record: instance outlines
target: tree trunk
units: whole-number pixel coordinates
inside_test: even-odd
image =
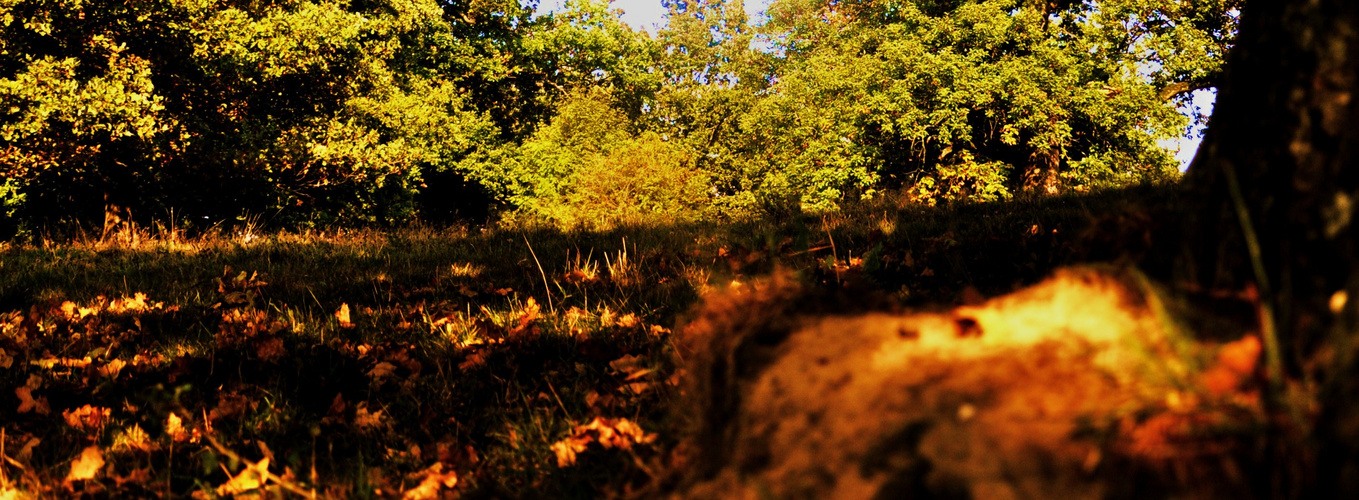
[[[1359,143],[1359,100],[1354,99],[1359,58],[1359,4],[1350,0],[1252,0],[1243,15],[1238,46],[1233,50],[1203,146],[1186,176],[1190,200],[1185,258],[1181,259],[1185,276],[1199,285],[1221,288],[1259,287],[1279,309],[1278,322],[1287,339],[1286,351],[1295,356],[1305,354],[1328,328],[1341,322],[1331,310],[1331,299],[1344,290],[1354,298],[1359,259],[1353,221],[1354,205],[1359,202],[1359,170],[1355,164],[1355,145]],[[1249,246],[1257,243],[1264,276],[1257,275]],[[1243,237],[1249,224],[1255,237]],[[1343,309],[1354,312],[1353,300]]]
[[[1315,375],[1324,393],[1319,395],[1325,408],[1312,436],[1320,448],[1318,487],[1343,485],[1334,482],[1349,474],[1359,436],[1358,424],[1354,375],[1351,353],[1359,307],[1359,251],[1354,216],[1359,197],[1359,167],[1355,152],[1359,137],[1359,21],[1359,3],[1352,0],[1250,0],[1242,16],[1238,44],[1231,54],[1205,140],[1187,175],[1186,235],[1178,276],[1204,288],[1237,290],[1253,287],[1261,292],[1261,311],[1272,314],[1278,334],[1270,369],[1276,383],[1283,376],[1301,380]],[[1263,314],[1262,327],[1268,337],[1269,314]]]

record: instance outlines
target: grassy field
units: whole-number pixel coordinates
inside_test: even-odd
[[[1163,265],[1151,247],[1160,227],[1176,225],[1151,208],[1174,204],[1172,188],[1144,187],[1090,195],[932,208],[881,200],[850,208],[834,216],[732,224],[623,229],[594,233],[534,229],[342,231],[261,234],[249,226],[196,235],[145,234],[133,244],[49,241],[0,248],[0,496],[211,497],[247,492],[340,498],[539,497],[596,498],[656,487],[684,464],[685,410],[676,406],[683,369],[671,333],[703,296],[782,268],[813,287],[866,289],[904,307],[940,307],[970,302],[1033,283],[1063,264],[1120,260],[1152,268]]]

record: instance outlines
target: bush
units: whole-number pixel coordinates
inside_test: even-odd
[[[616,146],[609,154],[597,157],[583,165],[568,182],[568,187],[562,195],[541,201],[534,209],[561,226],[605,229],[619,225],[649,225],[682,223],[697,220],[707,204],[707,176],[691,167],[691,159],[654,134],[649,133]]]
[[[469,174],[517,209],[507,219],[517,222],[543,222],[566,228],[605,229],[621,225],[648,225],[686,222],[698,219],[708,205],[708,176],[696,169],[689,155],[654,133],[634,133],[630,120],[604,89],[593,88],[569,94],[558,103],[556,116],[521,145],[508,146],[466,162]]]

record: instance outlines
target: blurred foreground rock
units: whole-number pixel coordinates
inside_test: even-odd
[[[690,365],[685,411],[693,412],[693,436],[684,447],[687,474],[673,496],[683,498],[931,498],[939,499],[1216,497],[1250,498],[1261,447],[1254,441],[1264,419],[1257,392],[1259,343],[1251,334],[1223,345],[1206,345],[1180,338],[1154,294],[1139,276],[1116,270],[1066,269],[1038,285],[976,305],[939,312],[899,314],[851,311],[874,308],[859,300],[816,295],[780,278],[709,300],[681,332],[682,351]]]

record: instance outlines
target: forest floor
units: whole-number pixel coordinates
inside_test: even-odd
[[[0,496],[209,497],[272,492],[331,498],[549,497],[593,499],[651,487],[686,460],[679,448],[687,415],[678,405],[683,366],[672,333],[704,296],[782,269],[810,287],[866,289],[904,308],[937,308],[972,303],[1038,282],[1058,267],[1090,261],[1162,267],[1152,249],[1176,199],[1173,185],[999,203],[929,208],[877,200],[831,216],[723,225],[622,229],[598,233],[511,229],[352,231],[261,234],[247,226],[187,237],[175,233],[145,234],[134,243],[58,242],[0,246],[0,487]]]

